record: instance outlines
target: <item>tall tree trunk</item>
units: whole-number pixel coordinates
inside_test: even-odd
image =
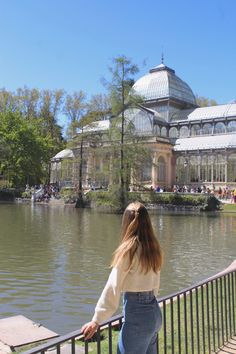
[[[83,197],[83,189],[82,185],[83,171],[83,137],[81,138],[80,149],[80,156],[79,173],[79,183],[78,198],[76,204],[76,208],[84,208],[85,206],[84,200]]]
[[[120,160],[120,186],[121,190],[120,191],[120,195],[121,209],[124,210],[126,205],[126,192],[124,174],[124,136],[125,122],[125,118],[124,107],[125,101],[124,74],[124,64],[122,67],[122,115],[121,134],[121,141]]]

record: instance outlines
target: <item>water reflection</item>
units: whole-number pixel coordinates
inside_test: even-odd
[[[50,207],[46,205],[0,205],[1,228],[0,233],[0,308],[1,318],[18,314],[22,314],[60,333],[64,333],[77,329],[82,323],[90,318],[97,299],[109,273],[109,265],[111,254],[118,244],[121,218],[119,215],[106,215],[87,210],[79,210],[69,207]],[[236,222],[236,218],[231,215],[221,216],[213,215],[167,214],[153,213],[151,216],[154,227],[159,236],[161,244],[165,254],[165,262],[161,278],[161,295],[168,294],[221,270],[229,264],[235,257],[236,241],[233,232]]]

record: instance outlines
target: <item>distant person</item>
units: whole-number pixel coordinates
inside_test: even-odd
[[[236,203],[236,188],[235,188],[233,193],[234,197],[234,203]]]
[[[219,199],[222,199],[222,193],[223,195],[222,189],[223,188],[219,187],[218,192]]]
[[[117,354],[152,354],[156,353],[156,347],[157,333],[161,327],[162,317],[160,309],[156,297],[159,289],[160,275],[160,271],[162,264],[162,254],[159,243],[154,234],[149,215],[146,208],[140,202],[135,202],[130,204],[126,209],[123,216],[122,224],[121,241],[119,246],[114,253],[113,258],[111,263],[112,269],[106,285],[96,306],[94,315],[91,322],[84,325],[82,329],[86,339],[90,339],[94,334],[101,323],[113,315],[118,308],[121,293],[123,293],[124,299],[123,305],[124,315],[124,322],[120,331],[117,350]]]
[[[234,191],[232,190],[230,194],[231,194],[231,203],[234,203]]]

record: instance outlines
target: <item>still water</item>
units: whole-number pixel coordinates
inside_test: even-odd
[[[9,204],[0,204],[0,318],[21,314],[59,333],[64,334],[77,329],[86,321],[90,320],[94,307],[109,273],[109,263],[112,253],[118,244],[121,219],[120,215],[103,214],[88,210],[80,210],[70,207],[39,205]],[[161,276],[160,296],[168,294],[214,274],[228,266],[236,257],[236,214],[232,215],[171,213],[152,212],[151,217],[154,228],[159,237],[165,256],[165,261]]]

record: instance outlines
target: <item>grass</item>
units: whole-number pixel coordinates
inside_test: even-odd
[[[236,213],[236,204],[232,204],[234,203],[230,204],[224,204],[223,207],[222,212],[231,212],[235,213],[234,212]]]

